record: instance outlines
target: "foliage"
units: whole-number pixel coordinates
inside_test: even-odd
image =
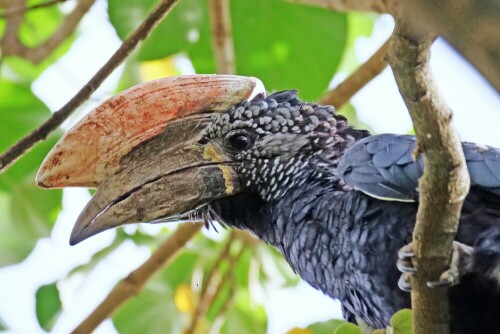
[[[332,12],[313,7],[290,4],[279,0],[260,0],[256,1],[232,1],[231,6],[231,14],[236,61],[237,74],[256,76],[263,81],[267,89],[278,90],[294,87],[300,89],[302,98],[310,100],[318,98],[328,84],[339,65],[347,42],[347,15]],[[212,50],[209,20],[205,0],[186,0],[179,3],[173,10],[168,19],[161,23],[139,50],[137,57],[139,61],[159,59],[181,52],[186,52],[193,63],[197,73],[216,73]],[[110,0],[109,5],[110,20],[121,38],[125,38],[138,24],[156,1],[130,1],[130,5],[124,7],[122,1]]]
[[[264,308],[253,299],[251,285],[265,285],[294,286],[299,280],[278,252],[264,245],[248,245],[240,238],[220,232],[225,236],[221,242],[200,235],[148,284],[138,296],[127,303],[111,319],[119,333],[181,333],[195,321],[195,333],[217,330],[222,333],[232,333],[236,327],[239,333],[264,333],[267,327],[267,316]],[[369,15],[337,13],[316,7],[299,5],[280,0],[264,0],[246,1],[231,1],[231,15],[237,74],[260,77],[270,91],[298,87],[302,99],[311,100],[321,97],[339,68],[351,71],[356,66],[353,55],[354,42],[358,37],[371,34],[374,18]],[[62,190],[40,190],[33,184],[36,172],[44,157],[60,136],[58,132],[36,147],[0,177],[0,267],[23,262],[41,238],[48,237],[61,210]],[[154,77],[178,74],[180,70],[174,60],[180,56],[188,57],[197,73],[216,73],[207,4],[206,0],[182,0],[141,46],[137,53],[128,59],[117,89],[121,90]],[[4,57],[0,63],[0,152],[4,151],[50,116],[49,110],[31,89],[33,82],[68,50],[76,36],[70,34],[54,53],[39,64],[33,64],[19,57]],[[140,227],[131,233],[119,230],[113,242],[89,255],[86,262],[75,265],[61,282],[94,272],[99,264],[110,257],[127,241],[153,250],[160,239],[168,235],[167,229],[151,235]],[[27,47],[37,47],[57,30],[65,15],[56,5],[27,12],[19,30],[19,40]],[[124,39],[141,22],[158,1],[154,0],[107,0],[109,20],[120,38]],[[67,308],[56,283],[39,287],[35,295],[37,319],[41,327],[48,331],[57,323],[59,315]],[[303,333],[359,333],[358,327],[338,320],[310,325]],[[212,283],[219,291],[215,296],[207,297],[207,287]],[[201,311],[200,300],[210,297],[208,307]],[[5,20],[0,19],[0,36],[6,32]],[[209,281],[210,277],[223,278],[220,283]],[[356,117],[351,105],[346,109],[351,116]],[[228,244],[231,250],[224,256],[224,249]],[[8,327],[0,319],[0,330]],[[400,328],[402,319],[392,325]],[[29,0],[28,5],[39,2]]]
[[[61,208],[61,202],[62,192],[59,190],[48,192],[37,188],[34,183],[34,178],[40,163],[58,138],[54,136],[31,151],[6,172],[0,175],[0,215],[2,219],[0,226],[0,266],[20,261],[29,254],[39,238],[48,236]],[[4,151],[19,138],[33,129],[45,118],[50,114],[45,106],[31,91],[29,85],[16,83],[5,79],[0,81],[0,124],[2,128],[0,132],[0,150]]]
[[[39,288],[36,293],[36,312],[37,318],[40,324],[43,329],[49,331],[54,324],[62,308],[62,304],[60,298],[59,292],[55,283],[54,284],[46,285]]]

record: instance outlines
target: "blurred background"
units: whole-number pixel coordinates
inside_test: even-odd
[[[139,83],[172,75],[217,72],[212,43],[209,12],[206,0],[182,0],[146,40],[63,125],[61,129],[37,146],[0,177],[0,333],[68,333],[88,315],[119,281],[148,258],[160,242],[176,229],[176,224],[130,226],[100,234],[74,247],[67,245],[74,221],[92,194],[86,189],[42,190],[35,187],[34,178],[43,158],[59,137],[84,115],[112,94]],[[261,243],[246,244],[228,230],[217,227],[218,231],[205,229],[134,298],[97,329],[94,333],[181,333],[192,327],[192,333],[330,333],[342,323],[331,319],[342,319],[339,304],[300,281],[276,251]],[[158,0],[53,1],[50,6],[21,12],[16,9],[39,4],[44,1],[4,1],[0,3],[0,34],[3,40],[0,52],[0,152],[4,151],[66,103],[108,59],[132,30],[140,24]],[[259,77],[269,91],[296,88],[304,101],[318,100],[344,80],[380,48],[391,35],[394,24],[392,17],[384,13],[336,12],[321,7],[280,0],[234,0],[230,3],[236,74]],[[438,85],[447,103],[454,110],[454,122],[461,139],[500,147],[500,97],[472,67],[441,39],[433,45],[431,64]],[[412,124],[390,70],[386,68],[339,109],[356,126],[375,132],[412,133]],[[195,317],[210,272],[218,274],[217,291],[201,317]],[[78,7],[91,7],[83,11],[71,30],[48,53],[46,41],[67,28],[65,24]],[[8,34],[16,25],[18,41],[10,43]],[[27,52],[12,50],[17,44],[24,46]]]

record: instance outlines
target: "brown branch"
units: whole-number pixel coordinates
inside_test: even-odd
[[[252,238],[247,238],[246,234],[238,233],[241,232],[233,229],[224,248],[219,255],[219,257],[210,270],[207,281],[202,290],[200,300],[196,308],[190,323],[186,331],[183,332],[186,334],[191,334],[196,333],[196,329],[200,318],[204,315],[222,290],[225,284],[229,284],[230,293],[228,298],[220,309],[219,313],[226,312],[225,308],[226,308],[232,297],[231,297],[235,288],[234,285],[233,269],[236,263],[241,257],[248,246],[254,245],[256,239]],[[236,254],[232,255],[230,253],[231,247],[235,240],[241,240],[243,244]],[[221,264],[227,260],[229,265],[226,271],[221,276],[220,271]]]
[[[233,239],[234,235],[232,231],[228,238],[227,242],[214,263],[210,269],[207,276],[206,282],[203,286],[200,294],[200,298],[192,317],[190,323],[188,327],[184,333],[189,334],[194,333],[198,324],[198,321],[208,309],[211,300],[213,300],[214,291],[217,290],[217,287],[220,283],[220,277],[217,276],[218,271],[222,262],[229,258],[230,254],[230,249]]]
[[[213,49],[216,61],[216,69],[218,74],[235,74],[235,56],[232,35],[229,0],[208,0],[209,7],[209,11],[213,44]]]
[[[73,334],[90,333],[97,328],[97,326],[114,313],[122,304],[141,290],[145,283],[175,255],[204,225],[200,223],[195,224],[187,223],[182,225],[164,242],[157,249],[142,265],[132,272],[116,286],[100,304],[78,327],[74,329]]]
[[[39,63],[49,55],[63,42],[73,33],[81,20],[96,0],[80,0],[72,12],[68,14],[59,28],[43,43],[33,48],[25,46],[18,38],[19,24],[16,28],[6,32],[3,39],[0,43],[5,56],[18,56],[26,59],[36,64]],[[13,20],[20,23],[23,19],[23,15],[13,15],[8,17],[8,23]],[[7,13],[14,12],[18,12],[18,14],[24,14],[23,7],[17,6],[8,10]],[[23,5],[25,1],[20,1]]]
[[[285,0],[289,2],[303,4],[325,8],[334,11],[338,12],[357,11],[368,12],[385,13],[389,13],[393,12],[393,8],[395,5],[395,0]]]
[[[23,13],[34,10],[52,6],[63,2],[66,2],[68,0],[51,0],[46,2],[24,7],[18,7],[11,9],[8,11],[1,13],[0,14],[0,19],[4,19],[17,15],[25,14]]]
[[[405,5],[409,7],[405,18],[411,22],[412,26],[430,30],[437,35],[441,35],[478,69],[489,82],[500,92],[500,2],[496,0],[450,0],[440,1],[428,0],[412,1],[406,0]]]
[[[325,105],[333,105],[338,110],[346,103],[362,88],[385,69],[387,65],[384,59],[384,57],[389,47],[390,39],[389,39],[364,63],[355,71],[341,83],[333,89],[329,91],[320,99],[319,103]]]
[[[418,147],[416,154],[423,154],[425,158],[424,176],[419,180],[420,198],[412,245],[416,255],[415,265],[417,272],[412,280],[412,303],[414,318],[414,334],[433,333],[449,333],[449,313],[446,289],[430,289],[426,282],[438,280],[440,276],[449,266],[452,243],[458,227],[458,221],[463,201],[468,191],[469,179],[460,141],[451,124],[452,112],[445,104],[438,92],[431,75],[429,61],[433,38],[429,35],[416,35],[403,20],[397,18],[395,31],[388,54],[389,63],[393,71],[401,94],[411,115],[416,133]]]
[[[178,0],[162,0],[157,6],[142,23],[121,45],[118,49],[96,74],[84,85],[77,94],[50,118],[30,134],[22,139],[11,147],[4,153],[0,157],[0,173],[6,170],[6,168],[35,145],[38,142],[46,139],[48,135],[59,127],[68,117],[78,107],[91,96],[91,95],[113,71],[134,50],[141,41],[147,37],[152,30],[171,9]]]
[[[0,40],[0,49],[2,53],[2,58],[6,56],[8,52],[17,52],[14,50],[20,43],[18,39],[18,32],[23,19],[23,16],[15,16],[7,20],[6,26],[3,37]],[[5,8],[7,12],[15,9],[21,7],[25,7],[26,0],[19,0],[15,1],[6,1]]]

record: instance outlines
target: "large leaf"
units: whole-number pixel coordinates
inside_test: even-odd
[[[299,89],[302,98],[308,100],[316,99],[326,88],[340,62],[345,46],[347,35],[347,21],[345,15],[314,7],[288,3],[281,0],[256,0],[254,1],[233,1],[231,9],[234,41],[237,63],[237,70],[239,74],[259,77],[264,83],[268,90],[278,90],[294,88]]]
[[[324,9],[285,2],[281,0],[257,0],[253,1],[231,1],[231,15],[237,70],[238,74],[260,77],[269,90],[299,88],[304,99],[315,99],[326,89],[341,60],[347,40],[347,22],[346,15],[332,12]],[[155,30],[140,49],[138,56],[139,60],[158,59],[179,52],[187,52],[198,73],[211,73],[215,72],[211,43],[210,28],[206,1],[198,0],[182,0]],[[157,1],[128,0],[125,5],[123,1],[109,0],[109,16],[121,39],[126,37],[141,21]]]
[[[62,304],[60,298],[59,292],[55,283],[47,285],[45,285],[39,288],[36,293],[36,313],[37,319],[40,325],[44,330],[49,331],[53,326],[62,309]]]
[[[184,284],[191,284],[190,279],[195,266],[195,262],[200,258],[198,254],[188,250],[185,250],[157,277],[135,298],[126,304],[113,318],[114,324],[121,334],[132,333],[154,334],[157,333],[180,333],[187,323],[188,317],[177,308],[174,301],[176,296],[177,287]]]
[[[184,0],[179,2],[163,21],[154,30],[141,47],[138,54],[138,60],[148,60],[159,59],[188,49],[189,45],[198,41],[199,29],[208,27],[208,20],[205,0]],[[115,0],[108,0],[108,9],[110,20],[117,32],[120,38],[125,39],[132,30],[136,28],[159,1],[157,0],[129,0],[125,1]]]
[[[314,334],[330,334],[334,333],[336,329],[342,326],[347,323],[345,321],[336,319],[333,319],[328,321],[315,323],[308,326],[308,329]]]
[[[38,239],[43,236],[48,236],[61,208],[62,190],[56,190],[47,191],[37,188],[34,183],[34,179],[39,166],[48,151],[55,143],[58,136],[52,136],[49,140],[37,146],[13,165],[8,171],[0,175],[0,204],[2,219],[0,225],[0,266],[20,261],[29,254]],[[50,113],[43,103],[34,96],[28,86],[20,85],[5,81],[0,81],[0,151],[4,151],[22,137],[34,129],[40,122],[49,117]]]
[[[232,333],[247,334],[256,334],[265,333],[267,328],[267,317],[264,308],[251,300],[248,290],[243,290],[241,289],[236,292],[234,303],[232,307],[230,307],[225,317],[225,321],[220,332],[226,334]]]
[[[8,328],[1,316],[0,317],[0,331],[6,331]]]
[[[413,334],[413,315],[411,309],[402,309],[395,313],[391,318],[390,323],[394,334]]]

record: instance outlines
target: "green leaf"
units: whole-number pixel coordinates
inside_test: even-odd
[[[188,249],[184,249],[162,272],[162,273],[151,282],[147,286],[140,294],[125,305],[113,318],[113,322],[120,333],[180,333],[183,328],[187,325],[189,318],[186,314],[181,313],[176,307],[174,301],[174,294],[177,287],[181,284],[191,284],[191,278],[196,264],[200,259],[200,254]]]
[[[371,35],[375,21],[378,16],[373,14],[354,12],[347,13],[348,27],[348,35],[345,50],[341,64],[338,71],[351,72],[359,66],[359,62],[354,50],[355,42],[361,37],[367,37]]]
[[[273,282],[278,285],[283,286],[294,286],[300,282],[300,277],[295,273],[293,271],[288,263],[284,258],[282,254],[277,251],[274,247],[262,243],[258,245],[256,254],[261,266],[261,279]]]
[[[346,322],[342,320],[337,319],[333,319],[328,321],[315,323],[307,327],[312,333],[317,334],[332,334],[339,327],[345,324],[346,324]]]
[[[8,328],[1,316],[0,317],[0,331],[6,331]]]
[[[402,309],[394,314],[391,318],[390,323],[394,334],[413,334],[413,317],[411,309]]]
[[[55,322],[61,311],[62,307],[59,292],[55,283],[46,285],[39,288],[36,293],[36,311],[37,319],[40,325],[44,330],[49,331],[55,323]]]
[[[3,80],[0,83],[0,126],[2,130],[0,133],[0,150],[4,151],[18,140],[22,136],[26,134],[37,126],[51,114],[46,107],[31,91],[28,85],[17,84]]]
[[[162,273],[159,280],[166,282],[169,286],[174,287],[182,283],[190,283],[190,279],[195,268],[195,264],[201,259],[199,253],[194,252],[190,250],[184,250],[179,256],[174,259]]]
[[[238,74],[255,76],[261,79],[268,90],[280,90],[294,88],[300,89],[300,96],[306,100],[312,100],[318,98],[325,90],[338,67],[343,54],[347,38],[347,22],[346,15],[315,7],[289,3],[281,0],[257,0],[253,1],[231,1],[231,9],[234,41]]]
[[[38,145],[18,161],[6,172],[0,175],[0,203],[2,222],[0,226],[0,266],[20,261],[29,254],[39,238],[43,236],[48,236],[61,208],[62,190],[44,190],[37,188],[34,182],[36,173],[43,159],[59,137],[53,136],[46,141]],[[4,151],[22,137],[34,129],[44,120],[49,117],[50,113],[43,103],[34,96],[28,86],[16,84],[5,81],[0,81],[0,151]]]
[[[171,287],[161,281],[155,280],[137,296],[124,305],[113,318],[113,323],[120,334],[125,334],[129,333],[134,334],[138,333],[145,334],[168,333],[181,333],[181,331],[186,325],[188,320],[186,315],[181,314],[177,309],[173,301],[174,296]]]
[[[229,308],[228,312],[225,317],[225,321],[220,332],[224,334],[234,333],[243,334],[256,334],[265,333],[267,328],[267,317],[264,308],[251,300],[248,290],[239,289],[241,290],[237,290],[233,306]]]
[[[301,91],[301,97],[308,100],[317,98],[327,87],[341,60],[347,40],[347,16],[320,8],[289,3],[279,0],[258,0],[254,1],[231,1],[231,16],[236,60],[237,74],[255,76],[263,80],[268,90],[278,90],[296,88]],[[206,2],[201,0],[182,0],[172,11],[164,21],[160,23],[140,49],[138,55],[139,60],[159,59],[180,52],[187,52],[198,73],[214,73],[215,69],[211,41],[210,27]],[[120,37],[124,38],[137,26],[150,10],[156,1],[128,0],[125,6],[123,1],[110,0],[108,9],[111,21]]]
[[[248,289],[250,282],[250,269],[252,258],[252,252],[246,250],[240,257],[235,265],[232,269],[235,281],[238,289]]]
[[[154,30],[140,48],[137,56],[139,61],[158,59],[183,51],[185,51],[194,43],[198,41],[199,29],[209,27],[208,20],[206,2],[202,0],[183,0],[178,3],[168,15]],[[124,39],[138,26],[151,10],[159,1],[157,0],[129,0],[125,1],[115,0],[108,0],[108,11],[111,22],[115,28],[120,38]]]
[[[339,326],[334,330],[333,334],[363,334],[362,330],[357,326],[351,323],[349,323],[345,322]]]

